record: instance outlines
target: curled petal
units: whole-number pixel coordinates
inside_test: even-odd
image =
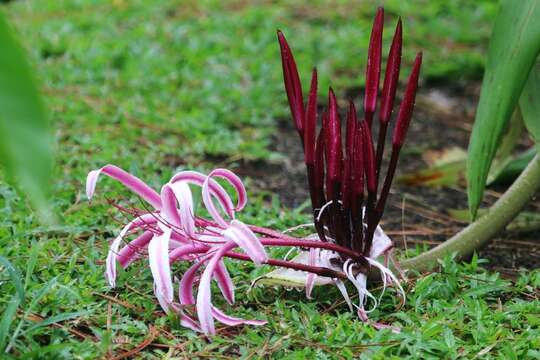
[[[234,242],[249,255],[256,265],[260,265],[268,260],[264,247],[260,241],[248,226],[237,220],[233,220],[228,228],[223,233],[224,238]]]
[[[227,252],[236,247],[235,243],[231,241],[223,245],[213,256],[210,260],[201,277],[197,296],[196,305],[198,318],[201,326],[202,331],[206,334],[215,334],[215,330],[212,311],[211,296],[211,281],[216,268],[220,260]]]
[[[260,320],[248,320],[230,316],[224,313],[216,307],[212,307],[212,314],[215,319],[224,324],[230,326],[236,326],[244,324],[257,326],[266,324],[268,321]]]
[[[205,206],[212,217],[220,226],[227,227],[227,223],[223,218],[216,208],[210,195],[212,194],[210,184],[213,177],[219,177],[224,179],[230,183],[235,188],[238,198],[237,207],[233,210],[239,210],[243,208],[247,201],[247,195],[244,187],[240,179],[235,174],[228,170],[224,169],[216,169],[209,174],[202,187],[203,199]],[[228,214],[234,220],[234,211]],[[225,206],[222,203],[222,208]],[[220,201],[219,197],[216,198]]]
[[[126,225],[121,231],[119,235],[115,238],[111,244],[106,261],[106,277],[111,287],[115,288],[116,268],[116,261],[118,257],[118,250],[121,243],[123,239],[129,231],[143,227],[151,223],[156,223],[155,214],[145,214],[135,219]]]
[[[230,197],[227,193],[225,189],[217,182],[213,179],[209,179],[208,184],[210,193],[217,198],[218,202],[222,207],[223,211],[233,218],[235,208]],[[202,187],[208,177],[201,173],[194,171],[182,171],[173,176],[169,182],[173,184],[182,181]]]
[[[196,280],[196,274],[199,269],[210,256],[207,256],[198,262],[192,265],[184,274],[179,285],[179,297],[181,305],[189,305],[196,304],[193,295],[193,286]],[[234,303],[234,286],[226,268],[225,267],[222,260],[217,265],[214,276],[223,295],[230,304]]]
[[[223,295],[229,304],[233,304],[235,302],[234,291],[234,284],[233,284],[228,271],[223,261],[220,261],[217,266],[214,276],[217,283]]]
[[[215,206],[210,193],[209,184],[210,176],[204,183],[202,189],[202,194],[203,202],[208,212],[214,221],[220,226],[224,228],[228,227],[227,221],[224,219]],[[234,219],[234,211],[229,214]]]
[[[162,209],[161,214],[164,220],[168,223],[177,228],[180,228],[181,224],[181,219],[177,207],[177,202],[175,194],[172,188],[168,183],[162,187],[161,193]]]
[[[187,315],[181,312],[180,317],[180,324],[185,327],[190,329],[196,332],[202,332],[200,326],[194,319]]]
[[[164,311],[168,313],[170,309],[170,305],[173,300],[173,289],[169,258],[169,242],[171,235],[171,229],[165,229],[164,233],[160,235],[156,235],[150,242],[148,248],[148,252],[150,267],[154,280],[154,290],[157,298]]]
[[[230,185],[234,187],[238,198],[237,203],[235,210],[238,211],[242,210],[245,206],[247,202],[247,194],[244,185],[239,177],[229,170],[219,168],[221,169],[215,169],[207,176],[212,177],[218,177],[223,179],[227,181]]]
[[[118,252],[117,259],[121,266],[125,268],[131,264],[134,261],[140,257],[140,251],[146,248],[146,247],[154,235],[153,231],[145,231],[144,233],[126,245]]]
[[[161,202],[159,194],[141,180],[118,167],[111,165],[107,165],[99,169],[89,172],[86,183],[86,194],[89,200],[91,199],[95,191],[96,184],[100,174],[102,173],[117,180],[134,192],[136,194],[145,200],[156,209],[161,209]]]
[[[381,276],[383,279],[384,284],[386,285],[386,281],[387,277],[395,286],[397,286],[398,291],[404,302],[405,298],[405,292],[396,276],[392,273],[392,271],[377,261],[373,259],[369,258],[366,258],[370,265],[377,267],[380,271],[381,272]],[[384,293],[384,289],[383,287],[383,291]]]
[[[185,244],[176,248],[169,253],[169,259],[170,263],[189,257],[193,255],[202,253],[207,251],[209,247],[206,245],[195,245],[191,244]]]
[[[179,300],[182,305],[191,305],[196,303],[193,296],[193,285],[196,279],[196,274],[199,268],[203,265],[205,261],[201,260],[190,267],[184,274],[180,282],[179,287]],[[206,256],[205,259],[209,259]]]
[[[191,191],[187,182],[181,181],[170,185],[178,201],[180,210],[179,215],[182,228],[188,237],[193,237],[195,233],[195,219],[194,212],[193,199]]]

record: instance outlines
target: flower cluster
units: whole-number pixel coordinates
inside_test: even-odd
[[[317,70],[313,70],[308,100],[304,107],[302,88],[293,54],[283,34],[278,31],[278,39],[280,44],[285,87],[293,119],[303,145],[315,226],[321,240],[326,241],[326,232],[338,244],[368,256],[373,246],[373,236],[381,218],[396,168],[398,158],[412,116],[422,57],[421,53],[417,54],[399,110],[393,135],[391,159],[381,192],[377,192],[387,131],[392,113],[400,71],[402,42],[402,22],[398,21],[389,53],[380,103],[377,149],[375,150],[372,135],[373,121],[377,106],[381,68],[384,11],[380,7],[375,18],[369,45],[364,100],[364,118],[359,122],[354,102],[350,101],[346,118],[344,147],[342,139],[342,128],[335,93],[329,88],[327,108],[322,111],[322,126],[317,136],[318,105],[317,100]]]
[[[347,116],[345,148],[342,148],[341,127],[335,95],[330,89],[328,109],[322,113],[322,128],[316,137],[317,110],[317,74],[314,70],[308,102],[305,106],[295,61],[282,33],[278,32],[282,56],[286,90],[294,120],[303,143],[311,198],[313,203],[316,233],[306,238],[296,238],[268,228],[246,224],[236,218],[236,213],[244,208],[247,202],[247,195],[242,181],[228,169],[216,169],[206,175],[193,171],[183,171],[175,175],[157,192],[138,178],[113,165],[108,165],[88,173],[86,188],[88,199],[93,196],[99,176],[103,174],[119,181],[152,207],[149,211],[126,210],[134,217],[111,243],[106,262],[106,277],[111,287],[116,286],[116,265],[126,267],[138,259],[147,259],[153,278],[155,295],[164,311],[177,313],[183,326],[209,334],[215,334],[215,320],[230,326],[242,324],[260,325],[265,321],[240,319],[226,314],[212,304],[211,283],[215,281],[227,303],[234,303],[234,287],[223,259],[228,258],[291,269],[302,275],[308,298],[314,285],[334,283],[342,293],[351,309],[356,306],[360,319],[368,322],[365,306],[369,298],[375,307],[379,301],[367,289],[367,275],[372,266],[380,271],[384,287],[392,283],[404,295],[398,280],[386,265],[393,244],[378,225],[397,163],[397,158],[411,117],[421,60],[421,54],[416,59],[399,112],[394,132],[390,165],[380,194],[377,188],[386,131],[392,110],[399,74],[401,51],[401,21],[397,27],[389,57],[381,100],[379,139],[376,153],[370,135],[377,101],[381,56],[383,13],[381,8],[376,17],[369,50],[363,121],[359,121],[352,101]],[[288,247],[308,250],[302,260],[292,261],[271,258],[265,250],[269,247]],[[174,292],[175,282],[171,267],[176,261],[191,264],[178,281],[178,296]],[[192,192],[193,187],[200,187],[202,203],[209,217],[196,214]],[[344,284],[348,279],[359,293],[358,305],[352,303]],[[232,197],[223,187],[222,182],[228,183],[235,193]],[[376,259],[384,255],[384,265]],[[364,202],[364,187],[368,194]]]

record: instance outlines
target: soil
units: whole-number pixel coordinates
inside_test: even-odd
[[[427,167],[422,156],[426,151],[442,150],[457,146],[466,150],[474,116],[475,108],[479,93],[479,85],[456,88],[424,87],[418,95],[414,116],[400,161],[396,178],[400,175],[413,173]],[[450,217],[447,209],[467,209],[466,183],[462,180],[453,186],[435,187],[405,185],[395,181],[381,224],[387,233],[391,236],[398,247],[410,249],[418,245],[434,246],[450,237],[467,224]],[[291,208],[299,207],[308,197],[302,151],[297,132],[292,125],[292,121],[287,120],[281,122],[273,142],[273,150],[284,155],[284,160],[277,163],[251,163],[243,164],[235,170],[240,176],[250,176],[254,189],[269,190],[279,194],[282,205]],[[480,257],[488,260],[487,267],[512,276],[519,268],[540,268],[540,231],[525,233],[515,233],[504,231],[485,248],[480,251]],[[504,188],[500,188],[487,190],[484,206],[490,205],[504,192]],[[362,100],[353,95],[362,93],[361,89],[353,89],[348,94],[358,105]],[[533,211],[540,209],[540,201],[534,198],[529,207]],[[531,145],[525,136],[520,147]],[[340,108],[346,109],[344,101]]]

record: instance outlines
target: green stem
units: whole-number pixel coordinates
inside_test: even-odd
[[[476,250],[489,243],[492,238],[506,227],[519,213],[540,187],[540,155],[536,154],[527,167],[511,186],[488,211],[488,213],[472,223],[448,240],[432,249],[413,258],[405,260],[401,264],[402,268],[423,271],[431,270],[438,265],[438,260],[443,258],[448,255],[456,253],[458,258],[463,258],[471,254]]]

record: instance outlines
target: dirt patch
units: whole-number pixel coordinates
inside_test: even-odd
[[[386,231],[391,235],[398,246],[404,248],[411,248],[418,245],[431,247],[447,239],[467,224],[456,220],[448,214],[448,209],[464,209],[468,206],[464,181],[455,186],[438,188],[411,186],[395,183],[385,211],[382,224]],[[426,167],[421,157],[424,151],[459,146],[466,150],[479,92],[478,85],[460,88],[425,88],[419,93],[415,114],[398,168],[398,175],[412,172]],[[290,121],[283,121],[278,129],[273,144],[274,150],[285,155],[285,160],[277,164],[258,163],[254,164],[244,164],[238,171],[240,175],[252,177],[255,188],[269,190],[278,194],[283,205],[290,208],[296,208],[308,198],[303,155],[298,136]],[[502,271],[510,272],[518,268],[540,268],[540,231],[524,234],[504,232],[487,247],[480,252],[480,256],[488,260],[488,267]],[[488,189],[484,205],[491,205],[505,189]],[[538,211],[540,204],[539,200],[534,200],[529,207],[534,211]],[[360,90],[354,89],[349,94],[361,94]],[[524,137],[523,146],[527,146],[527,141]]]

